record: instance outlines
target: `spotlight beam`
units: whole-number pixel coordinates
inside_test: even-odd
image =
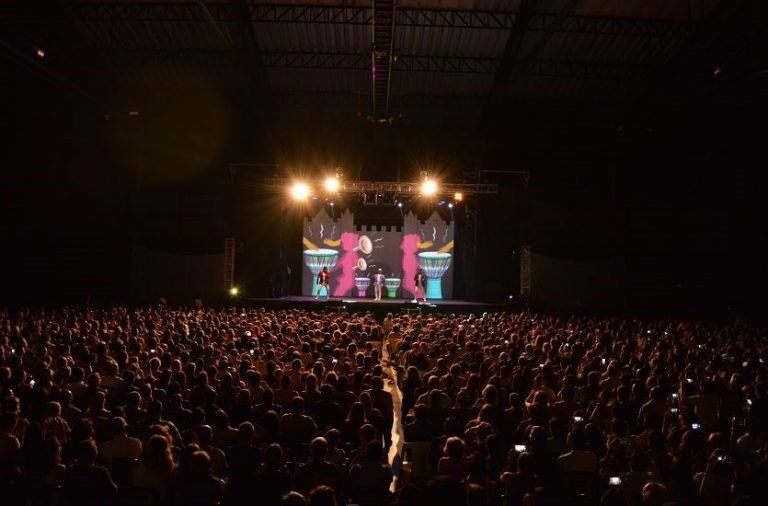
[[[415,196],[421,194],[421,182],[383,181],[345,180],[339,189],[339,194],[360,194],[365,192],[389,194],[401,197]],[[451,197],[460,192],[465,200],[468,196],[498,194],[499,189],[497,184],[487,183],[470,184],[460,183],[440,183],[437,193],[442,196]],[[267,178],[263,179],[263,185],[274,190],[285,192],[287,188],[291,188],[297,181],[286,178]],[[323,183],[322,179],[319,184]]]
[[[340,189],[341,185],[338,177],[331,176],[325,179],[324,183],[324,187],[327,192],[333,194],[338,193]]]
[[[421,196],[425,196],[429,197],[434,196],[438,193],[438,183],[431,179],[425,179],[421,184],[420,189]]]
[[[298,181],[292,184],[289,191],[292,198],[297,201],[302,201],[306,200],[309,196],[311,192],[310,186],[303,182]]]

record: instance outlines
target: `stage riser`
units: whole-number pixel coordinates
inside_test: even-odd
[[[439,301],[435,304],[417,304],[403,300],[388,300],[376,301],[365,299],[332,299],[328,301],[303,298],[286,298],[284,299],[242,299],[236,304],[251,307],[261,307],[274,310],[281,309],[298,309],[310,311],[344,311],[348,313],[371,312],[380,318],[389,313],[401,313],[407,310],[416,313],[420,310],[422,314],[448,313],[465,314],[473,313],[478,314],[488,311],[498,311],[509,309],[505,305],[497,304],[445,300]]]

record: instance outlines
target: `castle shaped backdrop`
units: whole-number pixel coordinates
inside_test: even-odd
[[[386,278],[386,296],[390,298],[414,298],[414,277],[419,267],[423,268],[427,278],[427,298],[434,300],[452,298],[453,281],[454,223],[445,222],[436,211],[423,223],[412,212],[406,213],[402,227],[388,227],[354,226],[354,214],[348,210],[333,218],[322,208],[313,218],[304,218],[302,239],[303,249],[302,296],[318,295],[317,275],[324,266],[331,271],[330,297],[373,297],[373,289],[370,285],[373,275],[381,268]]]

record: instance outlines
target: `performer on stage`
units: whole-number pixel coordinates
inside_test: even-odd
[[[385,276],[383,273],[383,269],[379,268],[376,274],[373,275],[375,300],[380,301],[382,297],[382,291],[385,281]]]
[[[425,290],[427,279],[421,267],[419,267],[414,277],[415,289],[414,297],[413,302],[417,302],[420,293],[423,301],[426,302]]]
[[[325,299],[328,300],[329,296],[329,289],[330,273],[327,267],[323,267],[322,271],[318,274],[317,279],[317,283],[319,287],[317,294],[315,298],[317,301],[324,287],[325,290]]]

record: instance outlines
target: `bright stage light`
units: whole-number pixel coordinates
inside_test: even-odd
[[[230,288],[229,291],[230,296],[235,297],[239,294],[239,290],[238,288],[233,286],[233,287]]]
[[[300,201],[306,200],[309,196],[310,192],[310,187],[306,183],[300,182],[294,182],[290,189],[290,193],[291,197],[295,200]]]
[[[434,180],[430,179],[426,179],[421,183],[420,191],[423,196],[433,196],[437,193],[438,189],[438,185]]]
[[[459,203],[463,201],[464,197],[463,193],[459,192],[456,192],[454,195],[454,201],[457,203]]]
[[[340,182],[338,177],[333,176],[325,179],[324,183],[324,187],[327,192],[332,193],[337,193],[340,188]]]

